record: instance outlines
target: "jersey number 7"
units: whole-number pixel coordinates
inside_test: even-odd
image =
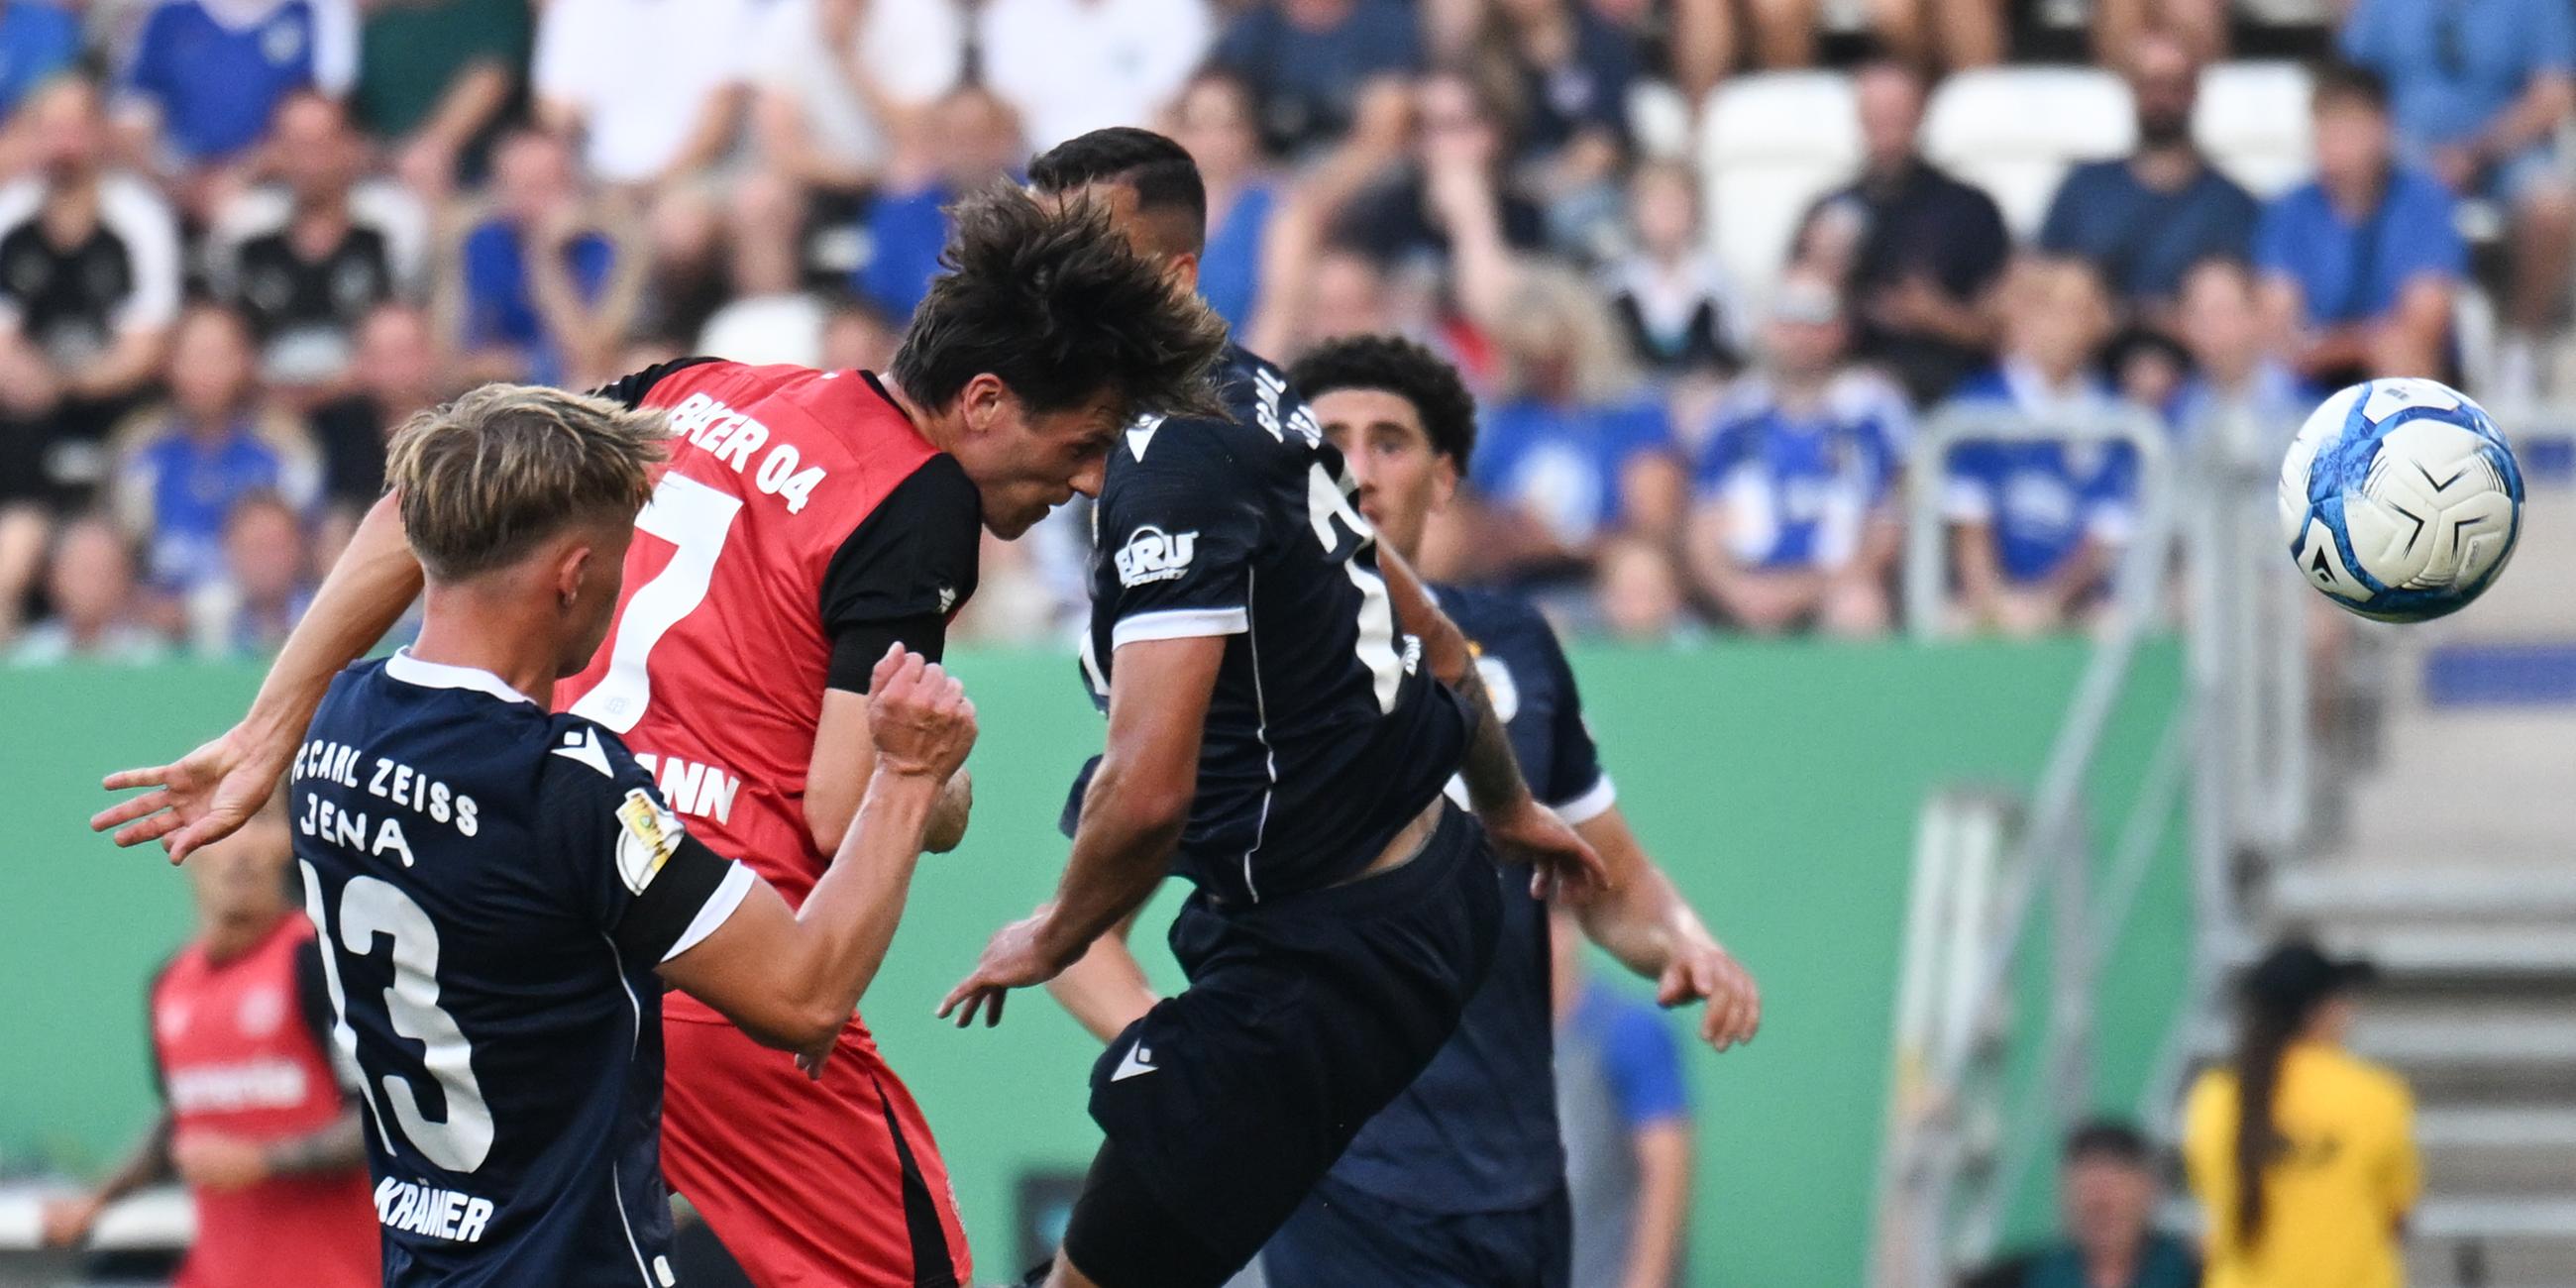
[[[671,543],[676,551],[661,572],[629,593],[618,623],[607,672],[572,707],[570,712],[622,734],[630,732],[648,709],[652,690],[647,657],[666,632],[700,606],[709,591],[714,570],[743,500],[674,471],[666,472],[634,524],[639,532]]]

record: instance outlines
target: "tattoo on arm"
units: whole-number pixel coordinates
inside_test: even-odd
[[[174,1125],[172,1117],[165,1113],[115,1172],[100,1187],[97,1197],[103,1202],[112,1202],[136,1190],[168,1178],[174,1174],[170,1151]]]
[[[353,1169],[365,1163],[365,1144],[359,1112],[353,1106],[326,1126],[306,1135],[281,1141],[269,1148],[265,1157],[270,1169],[275,1175],[286,1176]]]
[[[1511,746],[1505,722],[1497,715],[1479,669],[1471,663],[1452,688],[1469,712],[1473,725],[1462,770],[1474,809],[1481,814],[1501,809],[1516,808],[1530,799],[1530,792]]]

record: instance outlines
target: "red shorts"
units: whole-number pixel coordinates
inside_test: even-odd
[[[673,1014],[665,1018],[666,1073],[661,1162],[667,1179],[697,1210],[754,1283],[764,1288],[951,1288],[971,1282],[971,1264],[948,1176],[918,1107],[855,1020],[844,1030],[819,1082],[807,1079],[788,1053],[759,1046],[730,1024]]]

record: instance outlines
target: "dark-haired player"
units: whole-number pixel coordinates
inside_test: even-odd
[[[1170,931],[1192,987],[1133,1018],[1094,1067],[1090,1110],[1106,1133],[1046,1281],[1063,1287],[1208,1288],[1247,1263],[1367,1119],[1411,1081],[1451,1032],[1490,960],[1501,912],[1487,838],[1547,877],[1589,881],[1599,861],[1529,794],[1461,639],[1351,505],[1344,464],[1277,368],[1235,348],[1219,385],[1227,415],[1133,424],[1113,450],[1099,503],[1085,669],[1108,712],[1107,746],[1084,791],[1071,856],[1053,901],[1001,931],[940,1011],[996,1020],[1008,990],[1051,980],[1132,915],[1170,871],[1198,887]],[[1204,233],[1204,188],[1186,152],[1159,134],[1119,128],[1078,137],[1037,158],[1029,174],[1040,191],[1073,206],[1104,204],[1178,282],[1192,283]],[[1461,769],[1482,826],[1442,798],[1443,785]],[[1495,1093],[1546,1096],[1544,1068],[1533,1085]]]
[[[1264,1250],[1263,1265],[1271,1288],[1383,1283],[1419,1288],[1560,1288],[1569,1281],[1563,1162],[1553,1096],[1498,1096],[1493,1088],[1546,1082],[1553,1060],[1549,929],[1546,909],[1505,873],[1503,934],[1493,967],[1450,1041],[1420,1077],[1362,1130],[1329,1176]],[[1584,933],[1639,976],[1653,980],[1666,1007],[1706,999],[1700,1035],[1719,1051],[1752,1037],[1759,1022],[1759,992],[1643,849],[1620,809],[1585,722],[1573,674],[1547,621],[1523,601],[1489,592],[1437,585],[1431,591],[1477,652],[1478,668],[1534,792],[1602,856],[1614,890],[1574,909]],[[1418,344],[1391,336],[1329,341],[1298,362],[1290,374],[1352,469],[1359,507],[1389,547],[1408,558],[1418,549],[1429,517],[1453,497],[1472,453],[1476,428],[1473,400],[1450,365]]]
[[[670,467],[640,517],[613,632],[586,668],[559,688],[556,702],[625,736],[690,825],[798,899],[848,826],[869,770],[865,699],[871,664],[892,643],[938,658],[949,620],[976,588],[978,526],[1012,537],[1076,493],[1096,494],[1109,445],[1137,415],[1208,406],[1206,375],[1223,345],[1223,325],[1134,251],[1099,212],[1045,209],[1019,190],[999,187],[961,203],[943,275],[915,314],[888,372],[875,374],[687,360],[619,381],[610,393],[664,413],[674,434]],[[915,1103],[854,1019],[819,1082],[810,1082],[693,1002],[670,1007],[666,1171],[759,1282],[910,1288],[965,1283],[971,1268],[943,1164]],[[123,844],[168,834],[174,857],[222,831],[279,771],[331,671],[378,638],[416,591],[419,575],[389,504],[372,514],[277,663],[245,724],[175,766],[120,775],[112,784],[168,783],[169,789],[100,816],[110,826],[169,802],[176,809],[119,832]],[[941,841],[963,827],[963,779],[944,800]]]
[[[936,665],[892,645],[874,668],[869,731],[876,753],[862,808],[801,910],[688,831],[615,732],[577,714],[552,714],[534,698],[593,655],[619,602],[624,558],[669,440],[661,418],[555,390],[491,384],[406,424],[389,445],[406,540],[426,570],[426,608],[418,641],[390,658],[351,667],[333,681],[290,765],[288,813],[338,1046],[359,1064],[384,1280],[397,1288],[437,1285],[670,1286],[670,1214],[656,1147],[663,1088],[660,1013],[667,983],[818,1074],[883,955],[938,797],[974,742],[974,709]],[[292,1247],[271,1248],[270,1281],[295,1278]]]

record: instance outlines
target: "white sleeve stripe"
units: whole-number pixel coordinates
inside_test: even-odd
[[[1139,614],[1121,619],[1114,627],[1112,637],[1113,650],[1133,642],[1221,636],[1245,633],[1249,630],[1248,611],[1242,607],[1179,609]]]
[[[680,936],[660,959],[669,962],[704,940],[722,925],[742,903],[753,885],[755,876],[750,868],[738,861],[729,861],[726,875],[704,903]]]
[[[1609,775],[1603,773],[1590,788],[1571,799],[1553,806],[1554,811],[1565,824],[1573,826],[1588,822],[1604,814],[1616,804],[1617,796],[1615,786]]]

